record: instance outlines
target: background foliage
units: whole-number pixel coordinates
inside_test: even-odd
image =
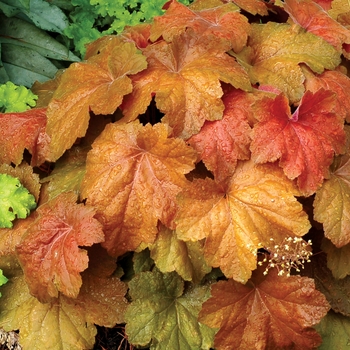
[[[348,341],[349,223],[349,107],[350,81],[347,74],[350,38],[349,5],[341,1],[287,0],[283,2],[198,0],[187,6],[174,0],[167,2],[163,16],[156,16],[149,2],[59,1],[45,4],[42,15],[34,10],[45,1],[18,0],[12,3],[2,0],[0,4],[7,32],[0,33],[3,77],[9,79],[11,60],[3,59],[4,46],[19,46],[34,51],[46,60],[44,66],[53,64],[52,76],[32,70],[42,76],[30,89],[38,97],[36,109],[0,114],[0,173],[16,178],[32,195],[26,218],[11,220],[14,226],[0,229],[0,266],[9,281],[1,287],[0,324],[6,331],[19,330],[21,343],[25,349],[85,349],[94,347],[97,326],[108,327],[124,323],[126,334],[132,344],[153,349],[314,349],[345,348]],[[20,40],[11,34],[13,29],[19,33],[35,33],[40,44],[35,48],[33,37]],[[74,29],[77,23],[90,29],[86,35]],[[54,10],[51,24],[47,14]],[[82,43],[96,39],[85,48]]]

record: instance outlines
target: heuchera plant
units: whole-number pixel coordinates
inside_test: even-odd
[[[128,27],[118,36],[106,36],[88,45],[84,62],[74,63],[53,80],[33,86],[33,93],[39,96],[37,107],[25,112],[0,114],[0,172],[17,177],[36,199],[38,206],[27,219],[15,220],[13,228],[0,230],[0,266],[10,281],[1,289],[0,324],[5,330],[19,330],[23,349],[88,349],[94,346],[97,325],[108,327],[124,322],[130,344],[156,349],[343,349],[348,342],[349,322],[350,160],[350,81],[347,75],[350,41],[350,7],[346,1],[287,0],[283,2],[198,0],[187,6],[172,0],[165,5],[166,12],[151,23]]]

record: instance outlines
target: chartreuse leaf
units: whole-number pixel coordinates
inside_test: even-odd
[[[197,285],[184,290],[184,282],[175,272],[171,273],[163,274],[156,269],[151,272],[143,272],[136,276],[129,282],[130,294],[132,301],[125,314],[126,326],[126,331],[129,340],[132,344],[144,346],[149,345],[151,349],[164,350],[188,350],[211,349],[215,330],[209,328],[198,322],[197,317],[203,302],[209,298],[209,286],[205,285],[201,286]]]
[[[236,56],[239,62],[247,68],[252,84],[258,83],[261,85],[270,85],[284,92],[288,98],[292,103],[299,101],[304,93],[304,85],[303,87],[304,76],[299,64],[303,63],[310,67],[313,71],[319,74],[326,69],[332,70],[340,64],[340,53],[321,38],[311,33],[306,32],[303,28],[282,23],[269,22],[265,24],[252,24],[248,45]]]
[[[178,238],[185,241],[201,240],[205,238],[204,253],[207,263],[214,267],[220,267],[226,276],[242,283],[247,281],[256,267],[256,251],[260,244],[269,246],[271,237],[276,243],[289,236],[301,236],[308,232],[310,225],[306,213],[302,210],[302,206],[295,198],[299,193],[295,186],[284,174],[277,164],[256,165],[252,160],[238,163],[235,173],[226,183],[219,184],[209,178],[203,179],[196,179],[178,195],[179,211],[176,220],[176,230]]]
[[[135,74],[147,67],[146,59],[137,49],[133,43],[124,42],[118,37],[113,37],[103,49],[100,54],[92,56],[87,61],[72,64],[60,77],[59,85],[52,98],[47,111],[48,121],[46,130],[51,139],[50,146],[46,159],[53,161],[57,160],[66,150],[70,148],[78,137],[85,136],[90,117],[90,110],[96,114],[113,114],[122,101],[124,96],[130,93],[133,88],[129,75]]]
[[[175,271],[186,281],[192,281],[195,283],[199,283],[205,275],[211,271],[211,267],[206,263],[204,258],[203,243],[198,241],[190,242],[185,242],[178,239],[176,235],[176,231],[173,231],[163,226],[162,226],[158,233],[156,240],[150,247],[151,257],[154,261],[156,265],[163,273]]]
[[[6,174],[0,174],[0,228],[11,228],[13,225],[12,221],[16,218],[24,219],[29,215],[30,211],[36,208],[36,202],[34,196],[28,192],[28,190],[24,187],[22,185],[18,179]]]
[[[36,102],[37,96],[35,95],[28,89],[24,86],[17,86],[10,81],[5,84],[0,85],[0,112],[22,112],[27,110],[35,106]]]
[[[128,251],[134,250],[142,243],[153,243],[156,237],[158,221],[170,228],[174,228],[173,220],[176,214],[176,196],[187,183],[186,174],[193,170],[197,153],[180,138],[168,137],[169,127],[161,122],[152,126],[148,123],[144,127],[138,120],[125,124],[109,123],[92,145],[92,150],[87,154],[86,173],[81,188],[81,198],[87,198],[87,204],[92,205],[98,210],[96,216],[104,222],[105,242],[102,244],[112,256],[119,256]]]
[[[317,332],[310,327],[320,322],[330,308],[326,299],[322,293],[315,289],[314,281],[310,278],[297,276],[278,276],[277,268],[266,276],[263,275],[263,268],[259,267],[246,285],[231,280],[218,282],[211,287],[211,298],[204,302],[199,315],[199,321],[211,327],[221,327],[216,335],[214,345],[217,350],[231,349],[233,344],[235,349],[239,350],[254,349],[313,349],[321,344],[321,338]]]
[[[1,286],[8,282],[8,280],[3,274],[3,272],[0,268],[0,286]],[[2,295],[0,291],[0,293],[0,298]]]
[[[221,86],[221,82],[229,83],[235,87],[247,91],[251,91],[251,85],[247,73],[236,61],[226,53],[226,45],[196,33],[190,28],[186,32],[174,37],[171,43],[160,41],[148,46],[143,50],[143,54],[147,57],[148,67],[147,69],[132,77],[134,85],[133,91],[126,96],[121,107],[127,121],[134,120],[141,114],[145,112],[154,94],[157,107],[165,115],[161,121],[167,123],[173,128],[173,135],[186,139],[198,132],[206,120],[218,120],[223,117],[224,105],[221,99],[223,92]]]
[[[314,326],[314,327],[320,334],[322,338],[322,344],[317,348],[318,350],[341,349],[345,349],[349,347],[350,331],[350,318],[334,312],[330,310],[327,315],[323,318],[320,323]]]
[[[30,292],[42,302],[48,302],[60,292],[70,297],[77,297],[82,283],[82,279],[80,273],[86,269],[89,261],[86,250],[79,247],[84,246],[90,246],[104,240],[102,225],[94,218],[95,208],[76,203],[77,195],[72,192],[67,192],[59,195],[39,207],[36,212],[37,216],[16,248],[18,258],[23,268]]]

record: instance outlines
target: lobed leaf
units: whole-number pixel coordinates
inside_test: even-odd
[[[311,33],[305,32],[302,28],[284,23],[279,23],[269,22],[265,24],[251,24],[251,33],[247,47],[243,49],[241,53],[235,55],[240,63],[244,65],[248,71],[252,84],[268,85],[273,86],[286,94],[290,102],[294,103],[300,100],[304,92],[303,82],[305,78],[300,67],[301,63],[305,64],[315,72],[320,74],[326,69],[334,69],[340,64],[340,53],[322,39]]]
[[[124,319],[124,314],[126,303],[124,296],[127,287],[115,277],[108,278],[96,277],[91,281],[84,272],[84,282],[81,294],[74,300],[61,294],[56,298],[47,303],[42,303],[30,294],[23,275],[14,277],[3,287],[2,307],[0,314],[0,326],[6,330],[19,329],[21,346],[28,349],[42,349],[55,350],[59,349],[80,350],[93,348],[97,331],[94,323],[104,326],[109,327]]]
[[[340,115],[349,122],[350,120],[350,102],[347,97],[350,93],[350,78],[340,70],[326,71],[319,75],[311,73],[309,70],[303,69],[304,73],[306,77],[305,84],[306,89],[311,91],[314,93],[321,88],[335,92],[337,96],[335,109],[336,113]]]
[[[220,46],[225,47],[227,52],[231,48],[237,52],[241,51],[246,43],[250,28],[247,18],[239,13],[239,8],[232,3],[222,3],[216,7],[210,6],[198,9],[194,5],[189,7],[172,0],[169,3],[166,13],[163,16],[155,17],[151,29],[150,40],[155,41],[161,37],[168,42],[173,41],[174,37],[183,33],[187,28],[191,28],[199,35],[207,36],[217,43],[220,39]]]
[[[176,229],[178,238],[187,241],[200,240],[206,238],[204,249],[205,258],[212,267],[220,267],[226,276],[242,283],[246,283],[256,266],[256,251],[260,245],[268,247],[271,237],[277,242],[287,236],[301,236],[309,230],[310,226],[306,214],[294,197],[298,192],[291,182],[285,177],[276,164],[266,165],[256,165],[251,161],[245,161],[238,164],[235,172],[227,184],[218,184],[208,178],[204,179],[196,179],[178,195],[179,209],[176,221],[177,225]]]
[[[209,297],[209,287],[197,285],[190,288],[184,292],[184,284],[180,277],[175,273],[162,274],[157,270],[150,272],[142,272],[130,281],[129,285],[132,302],[126,312],[126,331],[129,340],[132,344],[144,346],[150,343],[152,349],[181,349],[188,350],[205,349],[209,350],[212,346],[212,342],[215,331],[201,324],[196,320],[202,303]]]
[[[199,283],[205,275],[211,271],[211,267],[205,262],[203,248],[203,243],[198,241],[192,242],[186,242],[182,241],[177,238],[176,232],[162,226],[158,233],[156,240],[150,247],[150,256],[154,261],[158,269],[163,273],[176,271],[185,281],[193,281],[193,283]]]
[[[279,163],[290,180],[297,178],[298,187],[305,196],[313,194],[320,186],[329,173],[329,167],[333,160],[334,155],[343,152],[345,144],[345,134],[343,128],[343,119],[334,112],[336,96],[332,91],[320,89],[316,93],[306,92],[301,101],[296,111],[291,115],[287,98],[281,94],[274,99],[265,98],[257,110],[259,122],[254,125],[251,144],[252,158],[257,163],[273,162],[280,159]]]
[[[12,221],[17,218],[21,219],[25,219],[29,214],[31,210],[36,208],[36,204],[34,196],[24,187],[23,187],[18,178],[13,177],[7,174],[0,174],[0,228],[12,228],[13,224]]]
[[[57,196],[50,201],[40,206],[36,211],[37,217],[27,230],[16,250],[18,257],[23,269],[31,293],[43,302],[48,302],[60,292],[70,297],[77,297],[82,283],[80,273],[88,267],[88,259],[86,250],[79,248],[83,246],[89,246],[104,240],[102,225],[93,217],[96,209],[76,203],[76,194],[69,192]]]
[[[228,349],[235,343],[235,349],[284,349],[289,348],[312,349],[321,344],[321,336],[311,327],[319,322],[326,314],[329,309],[329,305],[322,293],[316,290],[312,279],[298,276],[285,277],[279,276],[276,269],[272,271],[267,276],[263,276],[263,269],[259,267],[245,286],[232,280],[218,282],[211,287],[211,298],[204,303],[199,315],[199,321],[213,328],[221,327],[216,335],[214,344],[216,349]],[[293,323],[289,316],[293,314]]]
[[[251,130],[249,121],[253,119],[253,111],[252,106],[254,102],[252,95],[240,90],[233,89],[224,95],[222,99],[225,105],[224,115],[222,119],[217,121],[206,121],[198,134],[194,135],[186,141],[199,153],[199,159],[206,165],[207,169],[213,172],[216,181],[221,182],[233,174],[238,160],[245,160],[250,158],[250,152],[249,148],[251,140],[250,136]]]
[[[81,198],[87,198],[87,203],[97,208],[97,216],[103,223],[106,236],[103,245],[111,255],[118,256],[128,251],[135,250],[141,242],[152,243],[156,238],[158,220],[169,228],[174,228],[173,220],[177,210],[175,199],[178,193],[187,181],[184,175],[193,169],[196,156],[195,151],[185,144],[184,140],[168,137],[168,127],[164,124],[149,125],[143,126],[136,121],[128,124],[108,124],[105,129],[92,145],[92,149],[87,156],[86,172],[81,189]]]
[[[285,11],[288,13],[293,22],[298,24],[309,32],[314,34],[322,38],[334,47],[341,52],[343,43],[350,44],[350,30],[345,27],[329,16],[329,15],[322,7],[312,0],[286,0],[284,6]]]
[[[323,238],[321,248],[327,255],[327,266],[332,272],[333,277],[336,279],[342,279],[349,275],[350,275],[350,244],[347,244],[338,249],[329,239]]]
[[[0,142],[0,163],[4,163],[8,164],[13,163],[18,166],[22,161],[24,149],[26,149],[32,154],[31,165],[38,165],[44,162],[43,153],[48,144],[50,139],[45,130],[47,120],[46,117],[46,110],[42,108],[38,109],[35,108],[28,111],[20,113],[0,113],[0,128],[2,136]]]
[[[318,348],[319,350],[338,349],[345,349],[348,345],[348,341],[350,337],[350,322],[349,318],[331,311],[321,320],[319,324],[315,325],[315,329],[319,332],[322,337],[322,344]]]
[[[158,110],[165,114],[161,121],[169,124],[173,129],[173,135],[186,139],[198,132],[206,120],[218,120],[222,118],[224,107],[221,98],[223,94],[220,81],[229,83],[235,87],[247,91],[252,90],[246,71],[231,57],[225,53],[225,48],[219,43],[204,37],[199,37],[191,29],[182,34],[174,37],[171,43],[160,41],[148,46],[143,50],[143,54],[147,57],[148,69],[132,77],[134,86],[132,93],[126,96],[121,107],[126,122],[136,119],[140,114],[144,113],[154,95]]]
[[[115,37],[109,41],[108,45],[98,54],[91,57],[85,62],[72,64],[63,74],[60,78],[59,85],[52,98],[47,110],[47,132],[51,139],[50,145],[45,158],[50,161],[56,161],[65,151],[71,147],[77,138],[85,135],[88,125],[91,111],[97,114],[113,114],[122,101],[124,96],[132,92],[132,85],[129,76],[145,69],[147,64],[144,56],[138,51],[133,43],[126,43]]]

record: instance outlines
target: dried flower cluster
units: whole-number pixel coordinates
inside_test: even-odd
[[[267,266],[264,272],[264,275],[267,275],[268,271],[272,268],[276,267],[280,276],[285,275],[289,277],[291,269],[294,269],[298,272],[300,272],[300,268],[304,269],[304,262],[310,262],[310,257],[312,254],[311,247],[312,243],[311,240],[306,241],[299,237],[288,237],[283,240],[280,244],[274,244],[274,239],[270,238],[271,246],[263,247],[264,250],[268,252],[263,259],[257,263],[261,266],[267,262]]]

